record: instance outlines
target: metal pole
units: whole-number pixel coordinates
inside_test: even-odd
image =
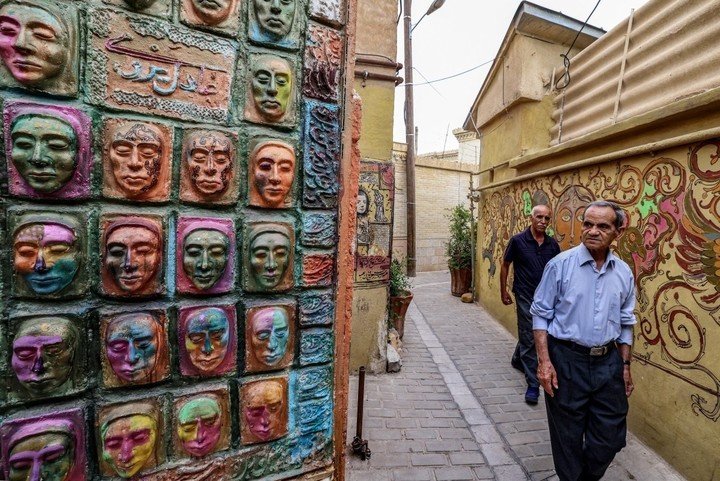
[[[371,451],[369,448],[367,440],[362,439],[362,427],[363,421],[364,399],[365,369],[364,365],[359,368],[358,394],[356,435],[351,445],[354,454],[359,455],[363,461],[371,457]]]
[[[405,72],[405,121],[407,152],[406,161],[406,190],[407,204],[406,208],[407,220],[407,268],[408,276],[416,277],[416,255],[415,194],[415,130],[414,119],[413,74],[411,26],[411,12],[412,0],[404,0],[404,40]]]

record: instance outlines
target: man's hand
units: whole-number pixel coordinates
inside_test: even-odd
[[[625,388],[625,393],[627,397],[630,397],[634,389],[634,385],[633,383],[629,365],[624,365],[623,373],[623,377]]]
[[[504,305],[511,305],[513,302],[512,298],[506,290],[505,290],[501,292],[501,298]]]
[[[558,380],[556,372],[552,363],[549,360],[544,362],[539,362],[537,372],[538,379],[546,393],[552,397],[554,396],[554,390],[559,389]]]

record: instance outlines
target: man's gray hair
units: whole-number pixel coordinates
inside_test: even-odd
[[[606,208],[608,207],[612,209],[615,213],[616,217],[615,221],[615,225],[616,229],[620,229],[624,226],[626,218],[626,212],[615,203],[610,201],[602,200],[596,200],[587,205],[585,211],[592,207]]]

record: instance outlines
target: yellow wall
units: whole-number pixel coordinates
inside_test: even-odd
[[[363,88],[359,83],[359,79],[356,79],[356,90],[362,99],[363,103],[363,122],[360,140],[359,144],[362,158],[366,159],[390,161],[392,157],[393,138],[393,123],[395,86],[393,82],[368,79]]]
[[[618,239],[616,251],[633,268],[638,288],[633,373],[636,389],[631,399],[630,424],[632,430],[692,480],[707,481],[720,479],[717,442],[720,437],[720,266],[720,215],[720,163],[715,161],[720,151],[720,140],[716,139],[636,156],[550,176],[543,176],[483,193],[478,252],[478,293],[485,306],[511,330],[515,321],[513,309],[502,305],[499,300],[498,285],[501,257],[509,238],[527,225],[526,215],[531,203],[548,202],[553,210],[552,230],[564,250],[579,243],[579,221],[586,203],[601,198],[618,202],[630,216],[628,230]]]

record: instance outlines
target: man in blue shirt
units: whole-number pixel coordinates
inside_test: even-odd
[[[625,214],[614,202],[596,201],[589,204],[584,213],[582,228],[582,244],[560,254],[548,263],[534,297],[531,310],[538,361],[538,378],[546,394],[546,403],[551,443],[556,472],[561,481],[599,481],[617,452],[625,446],[628,399],[633,390],[630,365],[634,323],[635,289],[633,274],[629,266],[610,251],[610,245],[624,230]]]
[[[510,364],[514,367],[524,373],[528,387],[525,396],[525,401],[529,404],[537,404],[539,397],[539,383],[537,377],[537,357],[534,344],[532,322],[530,307],[535,290],[540,281],[545,265],[561,251],[556,239],[544,234],[551,219],[551,209],[545,205],[536,205],[531,211],[531,224],[527,229],[511,238],[506,249],[500,272],[500,290],[502,303],[509,306],[513,302],[507,290],[507,278],[510,265],[514,265],[514,273],[513,292],[515,296],[517,310],[518,342]]]

